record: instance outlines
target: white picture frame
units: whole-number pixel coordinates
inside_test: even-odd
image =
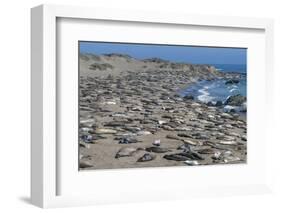
[[[147,195],[145,191],[135,190],[123,191],[116,193],[109,192],[98,195],[101,191],[97,190],[96,195],[80,194],[60,194],[59,190],[61,166],[57,166],[61,151],[57,143],[58,136],[57,127],[57,115],[58,100],[57,89],[60,83],[57,77],[58,62],[57,59],[57,51],[58,21],[60,18],[72,20],[75,19],[91,21],[91,20],[127,22],[136,23],[153,23],[154,25],[177,26],[197,26],[209,28],[223,28],[229,30],[241,30],[245,29],[263,31],[264,51],[263,55],[264,67],[261,72],[261,76],[265,76],[264,82],[266,87],[260,89],[265,93],[265,101],[269,108],[272,107],[273,100],[270,92],[273,87],[273,21],[269,19],[246,18],[236,17],[224,17],[180,14],[140,11],[128,11],[67,6],[42,5],[31,9],[31,40],[32,44],[31,48],[32,64],[32,101],[31,108],[32,116],[31,121],[32,125],[31,162],[31,200],[33,204],[44,208],[55,207],[98,204],[103,203],[132,202],[137,202],[145,200],[159,200],[185,198],[199,196],[230,195],[237,194],[237,195],[270,192],[271,184],[270,157],[267,151],[263,157],[267,160],[261,168],[256,168],[257,174],[262,172],[265,176],[250,184],[246,181],[231,185],[224,183],[209,187],[203,186],[201,188],[199,183],[192,183],[193,187],[189,186],[180,188],[170,185],[164,190],[159,190],[160,187],[151,185],[152,192]],[[272,114],[269,109],[266,115],[258,121],[265,123],[265,130],[263,134],[266,148],[271,143],[269,134]],[[149,169],[152,176],[157,173],[161,174],[164,170],[153,171]],[[91,171],[87,177],[94,178],[97,173]],[[101,181],[99,185],[104,186],[108,190],[106,183]],[[122,177],[128,176],[128,171],[121,173]],[[107,180],[105,176],[100,175],[100,180]],[[114,171],[116,177],[121,172]],[[113,171],[107,171],[105,172],[112,175]],[[127,196],[120,196],[120,193],[127,194]],[[174,178],[168,174],[168,178]],[[122,188],[130,187],[122,185]],[[106,173],[102,170],[100,174]],[[78,184],[73,181],[73,185]],[[230,167],[228,170],[235,169]],[[139,173],[137,170],[132,171]]]

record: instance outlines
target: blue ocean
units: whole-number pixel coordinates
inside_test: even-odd
[[[239,83],[235,84],[226,84],[226,79],[220,79],[213,81],[201,81],[179,92],[183,96],[188,95],[192,95],[195,99],[200,101],[206,103],[210,102],[215,103],[219,101],[225,102],[228,97],[239,94],[247,97],[247,76],[246,74],[247,68],[245,64],[212,64],[216,69],[221,72],[236,72],[241,74],[241,78],[239,79]]]

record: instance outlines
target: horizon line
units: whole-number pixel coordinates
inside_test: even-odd
[[[80,52],[79,50],[79,54],[90,54],[100,56],[104,56],[112,54],[126,55],[134,59],[141,60],[141,61],[149,59],[156,58],[161,60],[166,61],[177,63],[191,63],[205,65],[203,64],[208,65],[214,65],[218,64],[223,65],[221,64],[228,65],[247,65],[247,63],[198,63],[182,61],[174,61],[170,59],[165,59],[160,57],[154,56],[156,57],[140,58],[134,57],[129,54],[113,52],[109,53],[105,53],[99,54],[92,52]]]

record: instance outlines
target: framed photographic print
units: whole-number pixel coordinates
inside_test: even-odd
[[[273,101],[270,94],[272,87],[272,33],[273,25],[270,19],[205,16],[153,13],[142,11],[103,10],[99,8],[90,8],[44,5],[32,9],[32,169],[31,199],[34,204],[43,207],[86,205],[102,203],[133,202],[185,198],[197,196],[263,193],[270,191],[270,171],[268,167],[269,157],[265,150],[270,142],[270,109]]]

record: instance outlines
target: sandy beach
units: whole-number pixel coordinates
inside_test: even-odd
[[[80,54],[79,65],[80,69],[79,126],[79,157],[81,170],[127,168],[174,166],[208,165],[213,164],[246,163],[247,155],[247,132],[246,115],[239,112],[223,112],[223,103],[210,104],[199,102],[191,96],[179,96],[179,91],[202,80],[211,81],[218,79],[240,79],[238,74],[220,72],[210,65],[197,65],[172,62],[156,58],[138,60],[127,55],[115,54],[102,55],[86,54]],[[237,104],[242,97],[233,97],[231,104]]]

